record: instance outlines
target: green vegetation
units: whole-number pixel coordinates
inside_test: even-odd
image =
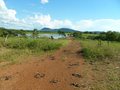
[[[101,33],[97,38],[102,40],[113,41],[120,41],[120,33],[119,32],[115,32],[109,31],[105,33]]]
[[[72,36],[76,38],[82,38],[82,33],[80,32],[75,32],[71,34],[73,35]]]
[[[40,53],[49,52],[59,49],[62,46],[66,45],[68,41],[63,39],[57,40],[53,40],[46,38],[35,38],[37,39],[31,38],[25,38],[15,37],[11,37],[5,42],[4,43],[4,38],[0,38],[0,49],[2,52],[0,54],[0,62],[6,61],[10,61],[13,62],[18,60],[16,59],[24,56],[34,55],[38,54],[37,55],[39,54],[40,55],[42,54]]]
[[[32,37],[34,38],[38,38],[38,35],[39,33],[37,29],[34,29],[32,33]]]
[[[52,36],[51,39],[47,38],[48,37],[44,38],[39,38],[39,34],[45,33],[43,32],[42,32],[36,29],[32,30],[18,30],[12,29],[0,28],[0,62],[4,62],[6,61],[10,62],[14,63],[12,62],[17,62],[19,58],[26,57],[32,55],[38,55],[38,56],[46,53],[46,52],[48,53],[53,52],[53,51],[58,49],[62,46],[66,45],[68,42],[68,41],[63,39],[55,40],[54,39]],[[27,34],[31,34],[31,36],[27,36]],[[53,32],[51,33],[55,33],[57,32]],[[63,34],[62,32],[61,34]],[[64,34],[65,36],[65,33]]]
[[[64,35],[62,36],[66,37],[66,33],[64,31],[60,31],[59,29],[58,34],[60,35]]]
[[[82,49],[81,53],[82,53],[85,59],[86,63],[89,63],[91,66],[93,73],[92,73],[94,77],[95,80],[93,81],[96,81],[91,84],[91,89],[89,90],[119,90],[120,88],[120,44],[120,33],[118,32],[110,32],[112,31],[106,32],[68,32],[60,31],[60,30],[57,32],[48,32],[51,33],[57,33],[61,35],[66,36],[66,33],[69,37],[76,38],[81,43]],[[42,34],[47,32],[42,32],[35,29],[32,31],[17,30],[13,30],[2,28],[0,28],[0,63],[3,62],[8,62],[12,63],[19,62],[19,59],[27,57],[33,55],[31,56],[37,55],[39,56],[44,54],[47,53],[52,54],[50,53],[54,51],[65,45],[69,42],[68,41],[67,39],[59,39],[55,40],[52,36],[51,39],[45,38],[40,38],[39,39],[38,34]],[[28,37],[27,35],[28,33],[32,35],[32,37]]]
[[[83,55],[86,61],[86,62],[90,64],[93,72],[94,80],[94,81],[91,86],[91,90],[119,90],[120,88],[120,43],[118,42],[113,42],[113,41],[108,44],[108,42],[106,41],[101,41],[101,45],[99,44],[100,42],[96,40],[82,40],[80,41],[83,49],[82,50]]]
[[[86,58],[90,60],[95,60],[93,61],[97,60],[98,61],[99,60],[100,61],[108,59],[110,60],[114,59],[115,60],[119,60],[120,59],[119,54],[120,56],[120,43],[116,42],[112,42],[108,44],[108,42],[106,41],[100,41],[102,42],[95,40],[81,40],[81,44],[83,48],[83,54],[85,57]]]
[[[83,32],[83,38],[88,39],[97,40],[110,41],[116,41],[120,42],[120,33],[119,32],[111,31],[107,31],[109,32],[104,32],[94,33],[90,33],[86,32],[88,33]]]
[[[32,50],[33,48],[33,50],[48,51],[58,49],[61,45],[61,43],[49,40],[50,39],[34,39],[20,38],[11,38],[5,43],[4,47],[14,49],[28,49]]]

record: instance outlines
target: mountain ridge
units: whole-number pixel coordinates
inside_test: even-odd
[[[46,32],[56,32],[60,31],[69,32],[78,32],[78,30],[71,29],[69,28],[65,28],[53,29],[45,27],[46,28],[43,28],[39,31]]]

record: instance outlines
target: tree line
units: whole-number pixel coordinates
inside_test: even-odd
[[[26,36],[26,31],[24,30],[17,30],[13,29],[15,30],[12,29],[0,28],[0,37],[4,37],[9,36],[9,37],[22,36]]]
[[[67,34],[69,36],[71,36],[75,38],[81,38],[82,39],[85,33],[86,34],[92,34],[94,35],[88,36],[87,35],[87,39],[99,40],[110,41],[119,41],[120,43],[120,32],[110,31],[106,32],[71,32]],[[4,38],[11,37],[27,37],[27,33],[29,33],[30,32],[33,38],[37,38],[40,31],[36,30],[38,29],[30,30],[20,30],[12,29],[0,28],[0,37],[6,37]],[[62,35],[66,37],[66,34],[64,31],[58,31],[58,34]]]
[[[106,32],[76,32],[69,34],[72,36],[76,38],[84,39],[84,35],[87,34],[92,34],[90,36],[88,35],[86,39],[98,40],[109,41],[119,41],[120,43],[120,32],[110,31]]]
[[[103,40],[108,41],[119,41],[120,43],[120,33],[119,32],[111,31],[107,31],[109,32],[104,32],[99,34],[99,35],[94,38],[95,39]]]

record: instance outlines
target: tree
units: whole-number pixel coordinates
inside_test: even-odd
[[[101,40],[106,40],[106,33],[102,33],[97,36],[96,35],[94,39]]]
[[[118,37],[119,37],[119,33],[117,32],[108,31],[106,34],[106,39],[109,41],[117,41]]]
[[[52,35],[51,37],[52,41],[54,38]]]
[[[22,30],[19,30],[18,33],[20,36],[25,37],[26,37],[26,31]]]
[[[32,33],[32,37],[34,38],[38,38],[38,35],[39,33],[37,29],[34,29]]]
[[[82,38],[82,33],[80,32],[74,32],[73,35],[73,37],[78,38]]]
[[[66,35],[64,31],[60,31],[59,29],[58,34],[61,35],[62,35],[66,37]]]

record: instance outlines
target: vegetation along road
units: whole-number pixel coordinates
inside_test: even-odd
[[[89,80],[93,77],[91,76],[86,76],[86,79],[84,76],[83,70],[84,64],[83,59],[79,50],[81,50],[79,42],[77,42],[73,40],[69,40],[69,44],[56,51],[54,54],[48,56],[40,57],[42,58],[35,57],[30,60],[28,61],[30,62],[9,66],[9,68],[1,68],[0,71],[0,75],[1,79],[0,84],[0,89],[3,90],[42,90],[71,90],[78,89],[85,90],[89,88],[89,86],[88,86],[92,80]],[[91,73],[90,71],[87,73]]]
[[[15,36],[11,36],[14,34],[9,34],[9,38],[7,33],[2,33],[0,39],[0,90],[119,90],[120,88],[120,47],[119,38],[120,34],[117,32],[109,32],[97,34],[92,34],[88,32],[81,33],[81,32],[68,33],[58,32],[64,34],[64,37],[67,33],[68,34],[73,38],[63,38],[59,39],[49,38],[44,38],[46,37],[41,38],[37,37],[38,33],[35,29],[33,32],[33,37],[24,37],[24,35],[20,37]]]

